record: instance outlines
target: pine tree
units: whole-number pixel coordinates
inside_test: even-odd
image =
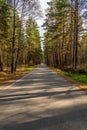
[[[28,51],[28,64],[37,64],[41,62],[41,58],[42,54],[40,42],[41,42],[40,39],[40,35],[38,29],[37,23],[35,22],[36,21],[31,18],[28,19],[30,20],[28,20],[26,29],[27,37]]]

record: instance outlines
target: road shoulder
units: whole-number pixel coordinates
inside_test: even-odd
[[[87,84],[79,82],[75,80],[68,76],[64,75],[61,71],[57,71],[57,69],[53,67],[50,67],[50,69],[57,73],[57,74],[61,76],[66,80],[72,83],[77,84],[75,85],[81,89],[81,90],[86,92],[87,94]]]

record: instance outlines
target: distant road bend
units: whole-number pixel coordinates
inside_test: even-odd
[[[29,74],[26,75],[12,84],[6,87],[1,87],[0,90],[0,130],[87,130],[87,94],[82,91],[77,87],[73,84],[67,81],[62,77],[51,70],[44,65],[42,64]]]

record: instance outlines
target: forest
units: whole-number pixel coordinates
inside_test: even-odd
[[[50,0],[52,1],[48,2],[49,7],[46,11],[46,18],[43,26],[45,30],[44,39],[44,48],[45,60],[46,64],[52,66],[68,71],[68,70],[72,72],[87,73],[87,0]]]
[[[49,66],[58,68],[64,71],[82,74],[86,74],[87,72],[87,0],[51,0],[47,3],[48,7],[45,11],[45,17],[44,22],[42,26],[45,31],[44,30],[43,41],[41,38],[40,31],[36,20],[42,18],[42,12],[39,0],[6,0],[0,0],[0,73],[3,72],[8,72],[14,74],[17,70],[23,66],[25,67],[29,67],[33,66],[34,67],[42,62]],[[43,50],[41,47],[42,41],[43,43]],[[86,79],[87,78],[87,74],[85,78]],[[9,76],[7,75],[6,79]]]
[[[35,0],[15,0],[11,1],[7,0],[0,0],[0,70],[1,72],[5,70],[7,70],[13,73],[16,71],[17,67],[19,67],[22,65],[28,65],[28,66],[40,64],[42,59],[42,55],[41,42],[40,34],[38,28],[38,26],[36,20],[37,17],[41,17],[41,13],[39,2]]]

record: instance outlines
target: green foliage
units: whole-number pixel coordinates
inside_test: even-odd
[[[63,73],[67,76],[71,77],[72,78],[77,81],[84,83],[87,83],[87,74],[82,75],[84,74],[78,74],[67,72]]]
[[[30,18],[27,23],[26,31],[27,35],[27,39],[28,49],[28,61],[30,65],[30,61],[31,62],[35,64],[37,64],[41,62],[42,53],[41,46],[40,35],[38,29],[37,23],[31,18]]]
[[[45,27],[46,33],[45,31],[44,38],[44,52],[46,64],[58,67],[62,69],[65,68],[70,68],[75,69],[84,62],[87,63],[87,57],[86,59],[87,51],[87,41],[85,37],[85,32],[82,25],[83,22],[81,14],[84,14],[85,10],[86,8],[87,10],[86,3],[87,2],[80,0],[81,1],[75,0],[69,0],[71,1],[65,0],[51,0],[51,2],[48,2],[49,7],[47,10],[46,18],[43,27]],[[79,9],[83,8],[82,9],[82,10]],[[85,40],[84,42],[82,41]],[[83,29],[83,33],[82,31]]]
[[[35,66],[29,66],[28,68],[24,68],[23,72],[24,71],[31,71],[37,67]]]
[[[5,59],[4,56],[6,53],[4,53],[6,49],[8,37],[9,22],[10,18],[10,8],[8,4],[7,4],[5,0],[0,0],[0,71],[3,71],[3,64]]]
[[[17,65],[26,64],[30,62],[32,62],[32,64],[37,64],[41,62],[42,54],[41,46],[40,42],[40,36],[37,25],[35,21],[31,21],[31,25],[30,23],[28,23],[28,27],[29,36],[28,34],[26,39],[26,33],[24,25],[26,22],[24,22],[26,15],[28,16],[26,17],[30,17],[30,13],[32,17],[35,18],[41,14],[40,9],[39,2],[34,0],[30,1],[28,1],[22,0],[20,5],[20,1],[14,1],[14,6],[10,6],[7,0],[0,0],[0,71],[3,71],[3,66],[4,66],[8,68],[10,67],[12,72],[16,71]],[[19,11],[19,6],[21,6]],[[31,47],[31,51],[29,50]],[[20,16],[19,14],[20,11]],[[27,19],[25,20],[27,21]],[[32,59],[29,59],[30,58]]]
[[[0,39],[4,38],[7,36],[7,32],[9,27],[9,18],[10,12],[10,8],[6,2],[2,0],[0,0],[0,20],[1,18],[0,23]],[[2,40],[0,40],[0,41],[1,41]]]

